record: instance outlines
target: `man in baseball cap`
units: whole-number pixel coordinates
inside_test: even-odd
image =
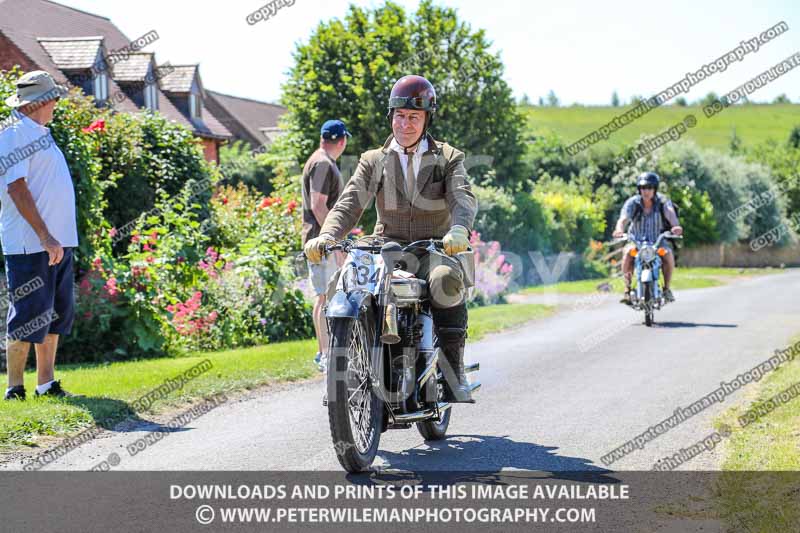
[[[36,70],[24,75],[16,81],[17,92],[4,102],[13,109],[8,126],[0,130],[0,241],[5,260],[8,295],[7,335],[6,339],[8,382],[5,400],[24,400],[26,396],[23,380],[25,367],[31,344],[35,345],[37,368],[36,396],[70,396],[53,376],[59,336],[70,333],[74,316],[73,273],[73,250],[78,244],[74,187],[66,160],[46,126],[52,119],[57,100],[68,92],[67,88],[56,83],[49,73]]]
[[[320,130],[320,146],[311,156],[304,167],[302,181],[303,218],[302,237],[303,244],[319,235],[319,231],[331,209],[338,199],[345,185],[336,161],[346,149],[348,139],[351,135],[342,121],[337,119],[325,121]],[[318,351],[314,359],[320,371],[324,371],[326,361],[324,357],[328,346],[327,328],[325,323],[324,310],[328,280],[338,269],[343,259],[340,253],[318,264],[309,262],[309,274],[316,297],[313,312],[313,318],[318,344]]]
[[[336,119],[325,121],[322,127],[320,134],[322,139],[335,141],[345,136],[351,137],[351,133],[347,130],[343,121]]]

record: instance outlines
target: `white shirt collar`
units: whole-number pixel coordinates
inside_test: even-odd
[[[414,157],[419,157],[428,150],[428,141],[426,136],[422,140],[414,153]],[[395,138],[392,138],[392,141],[390,143],[389,148],[397,152],[401,155],[405,155],[404,152],[404,148],[399,144]]]

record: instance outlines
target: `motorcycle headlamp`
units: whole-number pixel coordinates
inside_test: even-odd
[[[655,258],[656,254],[656,250],[651,246],[644,246],[639,252],[641,260],[647,262],[651,261]]]

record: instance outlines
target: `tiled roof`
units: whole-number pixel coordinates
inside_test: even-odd
[[[244,129],[250,138],[250,143],[258,145],[274,141],[280,117],[287,111],[286,107],[251,99],[233,96],[213,91],[207,89],[206,93],[207,99],[212,100],[222,108],[223,112],[215,112],[220,122],[233,132]]]
[[[197,72],[198,65],[172,65],[172,72],[162,78],[160,83],[163,91],[175,93],[186,93],[190,92]]]
[[[120,82],[130,82],[143,81],[147,76],[150,66],[153,62],[154,53],[145,52],[136,52],[129,55],[127,59],[118,56],[113,59],[113,75],[114,79]]]
[[[106,53],[110,54],[129,45],[132,40],[124,34],[107,18],[62,5],[48,0],[0,0],[0,31],[40,68],[51,73],[60,84],[68,81],[64,73],[37,38],[46,38],[48,42],[59,38],[73,41],[77,38],[92,38],[103,37]],[[195,125],[177,109],[169,99],[159,89],[159,112],[167,118],[194,130],[197,134],[204,135],[204,131],[220,131],[219,128],[206,126],[199,130],[195,130]],[[143,111],[126,98],[115,107],[118,111],[134,113]],[[113,79],[109,79],[109,95],[113,96],[122,89]]]
[[[40,44],[46,51],[57,67],[62,70],[89,69],[94,66],[103,42],[103,36],[94,36],[96,37],[73,38],[39,38],[37,39]]]

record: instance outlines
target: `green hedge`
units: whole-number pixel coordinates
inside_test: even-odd
[[[186,129],[150,112],[129,115],[96,108],[92,99],[74,91],[59,103],[50,129],[68,161],[76,189],[79,236],[77,315],[73,333],[66,337],[58,358],[63,361],[108,360],[258,344],[281,339],[307,337],[311,331],[310,307],[292,286],[292,275],[286,265],[289,252],[299,248],[300,211],[287,179],[277,180],[286,196],[269,198],[244,186],[233,188],[220,186],[221,173],[204,159],[199,141]],[[0,102],[14,90],[13,83],[20,71],[0,72]],[[274,165],[281,177],[288,172],[278,160]],[[0,120],[10,112],[0,107]]]

